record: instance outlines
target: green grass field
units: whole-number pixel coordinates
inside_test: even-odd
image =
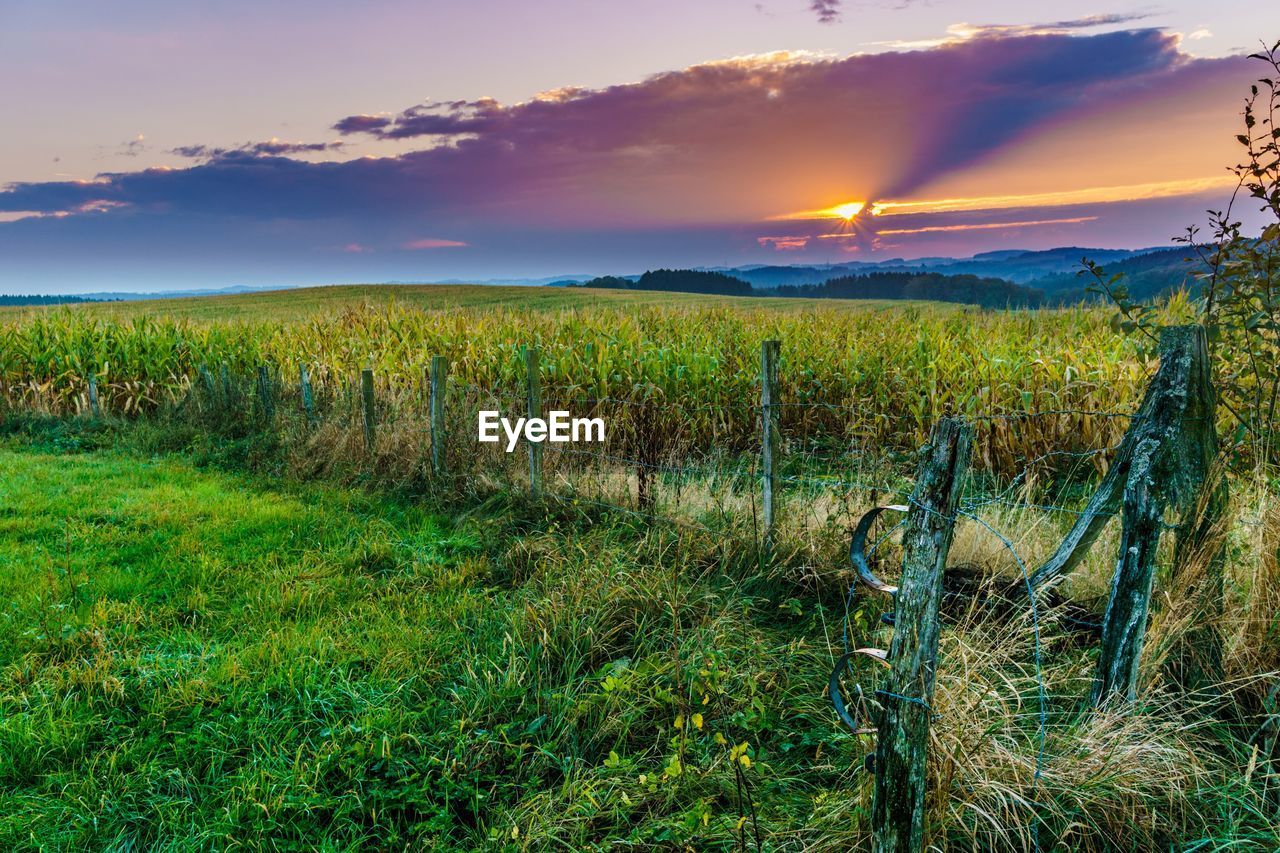
[[[583,288],[470,285],[334,285],[228,295],[73,304],[68,306],[0,307],[0,315],[26,315],[70,309],[100,318],[127,319],[142,316],[159,316],[198,321],[248,321],[297,320],[321,314],[392,304],[424,310],[513,308],[533,310],[560,310],[612,306],[638,308],[653,306],[748,306],[766,304],[775,309],[796,310],[822,305],[858,309],[886,303],[871,301],[728,297],[678,293]]]
[[[759,559],[750,495],[727,498],[696,478],[659,484],[656,512],[680,510],[697,525],[669,524],[569,497],[528,498],[520,458],[513,478],[458,444],[456,484],[425,478],[421,413],[410,386],[371,453],[340,405],[315,429],[303,424],[290,397],[268,430],[247,410],[212,420],[198,404],[115,409],[102,419],[13,408],[62,382],[77,395],[83,369],[110,335],[115,394],[151,393],[118,371],[151,371],[157,387],[182,388],[198,342],[244,356],[313,357],[317,346],[352,364],[376,347],[379,374],[420,376],[423,357],[442,345],[477,378],[518,379],[516,335],[537,336],[569,377],[585,340],[595,341],[609,391],[637,389],[699,408],[751,399],[760,337],[782,330],[791,393],[847,380],[845,400],[889,431],[929,407],[927,389],[1049,409],[1065,400],[1112,407],[1129,398],[1103,379],[1122,367],[1140,380],[1143,367],[1098,311],[1007,313],[916,306],[722,301],[620,292],[422,287],[391,291],[339,288],[188,300],[8,312],[6,409],[0,421],[0,849],[846,850],[868,846],[873,777],[862,769],[875,737],[849,733],[835,717],[825,687],[847,623],[853,645],[887,645],[881,602],[858,595],[846,609],[848,525],[876,496],[794,488],[785,493],[774,564]],[[1098,643],[1078,622],[1096,616],[1115,559],[1112,529],[1066,588],[1078,597],[996,615],[964,597],[945,606],[930,757],[929,839],[937,849],[1279,849],[1280,761],[1252,732],[1269,717],[1268,684],[1280,666],[1280,508],[1266,483],[1236,482],[1227,563],[1224,702],[1176,691],[1160,657],[1183,632],[1178,589],[1164,588],[1150,628],[1139,704],[1096,713],[1087,701]],[[1048,476],[1026,505],[981,510],[1030,563],[1054,547],[1067,522],[1033,504],[1055,481]],[[1000,584],[1020,571],[1009,552],[976,522],[959,524],[949,564]],[[1052,422],[1045,442],[1105,446],[1116,439],[1111,423]],[[986,426],[989,450],[1026,462],[1025,436],[1002,420]],[[785,421],[798,457],[822,422]],[[878,665],[862,662],[846,680],[874,689]],[[497,357],[477,341],[494,330],[512,339]],[[877,555],[888,577],[901,551],[891,538]],[[133,321],[159,305],[176,320]],[[1000,387],[982,366],[999,362]]]
[[[338,849],[424,844],[470,849],[494,842],[587,843],[606,834],[638,844],[729,839],[738,817],[725,800],[734,782],[718,740],[750,737],[758,760],[808,777],[796,794],[760,804],[768,822],[799,821],[815,785],[835,790],[849,773],[819,754],[846,741],[828,718],[818,690],[828,655],[802,639],[817,623],[782,610],[761,588],[751,593],[711,566],[650,567],[634,560],[635,530],[604,525],[574,532],[516,506],[491,507],[471,518],[446,520],[403,501],[317,486],[282,488],[251,477],[199,470],[177,457],[147,458],[107,451],[65,455],[13,445],[0,452],[0,593],[7,603],[0,641],[0,847],[175,849],[230,846]],[[698,723],[686,733],[690,778],[671,777],[673,722],[683,711]]]

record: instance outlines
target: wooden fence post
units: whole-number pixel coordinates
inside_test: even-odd
[[[432,356],[430,363],[429,388],[431,456],[433,471],[436,476],[444,475],[446,469],[445,444],[445,402],[447,386],[448,359],[443,356]]]
[[[1160,339],[1160,364],[1101,484],[1054,554],[1031,575],[1032,586],[1038,588],[1071,571],[1080,562],[1112,516],[1119,510],[1136,450],[1146,438],[1155,438],[1160,444],[1152,463],[1157,472],[1153,488],[1159,498],[1184,511],[1195,503],[1217,446],[1213,425],[1215,415],[1205,331],[1200,325],[1163,328]]]
[[[525,346],[524,351],[527,380],[527,417],[531,419],[542,417],[542,407],[540,383],[539,351],[537,346]],[[529,455],[530,491],[535,498],[541,495],[543,474],[542,467],[542,446],[540,442],[528,441]]]
[[[227,363],[223,362],[220,366],[220,375],[221,381],[222,399],[221,403],[224,414],[230,412],[233,408],[233,403],[236,397]]]
[[[271,426],[274,420],[275,409],[273,379],[269,366],[263,364],[258,366],[256,387],[260,413],[266,426]]]
[[[93,372],[88,375],[88,399],[91,416],[95,419],[101,418],[101,414],[96,376]]]
[[[1189,454],[1198,479],[1199,493],[1183,515],[1176,535],[1172,582],[1190,596],[1195,610],[1190,629],[1181,636],[1167,658],[1167,670],[1175,682],[1192,691],[1211,689],[1223,682],[1223,639],[1220,631],[1224,593],[1225,533],[1223,525],[1230,503],[1228,480],[1218,458],[1218,438],[1216,430],[1216,394],[1209,357],[1207,336],[1202,327],[1194,327],[1187,345],[1192,361],[1189,383],[1189,400],[1192,416],[1185,422],[1194,435],[1173,452]],[[1198,562],[1202,564],[1203,574],[1197,577]]]
[[[939,419],[922,454],[903,534],[903,574],[895,598],[895,631],[888,655],[889,672],[882,690],[876,691],[884,708],[878,727],[872,821],[874,851],[922,851],[925,833],[926,766],[939,630],[938,615],[942,578],[952,538],[956,508],[972,450],[972,426],[958,418]]]
[[[365,446],[367,450],[372,451],[375,445],[376,431],[374,385],[374,377],[372,368],[366,368],[361,371],[361,388],[363,407],[363,417]]]
[[[1148,438],[1135,451],[1125,489],[1121,539],[1117,564],[1113,577],[1110,598],[1104,616],[1097,673],[1091,697],[1094,704],[1100,706],[1115,698],[1131,701],[1135,698],[1139,664],[1144,644],[1157,554],[1163,521],[1163,504],[1158,498],[1153,480],[1153,461],[1160,449],[1157,440]]]
[[[316,418],[314,396],[307,363],[299,363],[299,376],[301,400],[307,423],[310,428],[316,425]]]
[[[764,549],[767,555],[772,552],[776,493],[777,414],[776,405],[777,362],[781,342],[773,339],[762,341],[760,368],[761,396],[761,456],[762,520]]]

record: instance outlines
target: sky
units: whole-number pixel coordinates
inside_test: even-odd
[[[139,0],[0,0],[0,293],[61,293],[388,281],[473,280],[638,272],[657,267],[839,262],[1068,246],[1123,248],[1162,246],[1229,202],[1243,99],[1262,67],[1244,56],[1280,37],[1280,11],[1273,0],[1171,0],[1155,4],[992,0],[657,0],[631,4],[608,0],[461,3],[430,0],[237,0],[192,4]]]

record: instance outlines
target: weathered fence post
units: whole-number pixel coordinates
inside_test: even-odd
[[[264,364],[258,366],[256,388],[260,412],[263,421],[266,426],[271,426],[274,420],[275,409],[273,379],[269,366]]]
[[[1173,452],[1189,454],[1191,458],[1186,464],[1194,467],[1198,489],[1183,515],[1176,535],[1172,582],[1191,596],[1195,610],[1190,629],[1181,636],[1167,658],[1167,669],[1175,681],[1188,690],[1198,691],[1223,683],[1223,640],[1220,632],[1224,592],[1225,532],[1223,525],[1230,503],[1228,482],[1218,457],[1218,439],[1216,429],[1216,394],[1209,357],[1207,335],[1202,327],[1192,327],[1186,344],[1192,361],[1189,382],[1189,400],[1192,410],[1185,424],[1193,435]],[[1201,566],[1204,574],[1197,578],[1196,571]]]
[[[872,820],[874,851],[920,851],[924,845],[927,755],[939,632],[938,615],[942,577],[952,538],[957,505],[971,453],[972,427],[956,418],[943,418],[937,423],[922,455],[903,533],[903,574],[895,598],[895,631],[888,655],[889,673],[878,695],[884,707],[878,728]]]
[[[361,371],[361,390],[363,406],[363,417],[365,446],[367,450],[372,451],[375,445],[376,431],[374,385],[374,377],[372,368],[366,368]]]
[[[221,403],[224,413],[229,413],[234,407],[235,395],[229,368],[226,362],[220,364],[220,371],[222,398]]]
[[[299,363],[299,376],[301,400],[308,426],[315,426],[316,418],[314,396],[307,363]]]
[[[761,396],[761,471],[763,545],[767,555],[772,551],[775,516],[776,484],[777,422],[776,400],[777,366],[780,342],[773,339],[762,341],[760,368]]]
[[[1135,699],[1165,509],[1171,504],[1182,511],[1175,548],[1172,584],[1179,587],[1191,607],[1189,627],[1166,653],[1170,675],[1188,689],[1201,690],[1220,683],[1222,675],[1222,642],[1218,624],[1222,611],[1223,582],[1220,526],[1228,501],[1226,481],[1214,469],[1217,446],[1214,391],[1205,332],[1201,326],[1167,328],[1161,337],[1162,361],[1176,359],[1184,381],[1173,390],[1163,406],[1180,410],[1180,420],[1142,440],[1133,454],[1124,491],[1120,550],[1103,624],[1102,643],[1092,698],[1097,706],[1117,698],[1128,701]],[[1192,577],[1199,562],[1204,576]]]
[[[88,376],[88,399],[91,416],[95,419],[101,418],[101,412],[100,408],[96,375],[91,372]]]
[[[531,419],[542,417],[542,406],[540,382],[539,351],[537,346],[525,346],[524,351],[527,380],[527,417]],[[542,489],[542,446],[540,442],[528,441],[529,455],[530,491],[534,497],[540,496]]]
[[[433,472],[438,477],[445,473],[446,460],[445,453],[445,402],[447,386],[448,359],[443,356],[433,356],[430,362],[429,389],[431,457]]]
[[[1124,493],[1121,541],[1108,604],[1104,616],[1097,672],[1091,698],[1095,705],[1103,705],[1115,698],[1131,701],[1135,698],[1139,665],[1145,638],[1157,553],[1163,521],[1163,504],[1157,497],[1153,476],[1153,461],[1159,450],[1158,441],[1148,438],[1135,451]]]
[[[1193,325],[1163,328],[1160,340],[1160,364],[1101,484],[1054,554],[1031,575],[1032,586],[1038,588],[1071,571],[1081,561],[1110,519],[1119,509],[1136,450],[1145,439],[1154,438],[1160,443],[1152,464],[1156,472],[1154,488],[1160,499],[1183,511],[1193,505],[1207,476],[1217,443],[1213,425],[1215,408],[1204,327]]]

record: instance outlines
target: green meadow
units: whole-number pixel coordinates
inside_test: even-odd
[[[920,405],[922,387],[1044,409],[1064,400],[1116,409],[1132,403],[1147,362],[1108,326],[1105,311],[975,312],[931,306],[751,302],[579,290],[419,288],[384,291],[352,288],[9,312],[0,467],[0,850],[691,849],[844,850],[869,846],[873,778],[863,767],[875,737],[846,730],[832,711],[826,684],[847,626],[852,645],[886,645],[880,602],[849,592],[848,525],[876,496],[789,492],[775,560],[762,560],[750,528],[754,503],[724,507],[710,485],[687,481],[655,494],[659,514],[674,491],[697,524],[668,524],[592,501],[535,498],[483,459],[457,460],[460,483],[426,477],[421,424],[386,422],[375,449],[362,450],[359,423],[339,417],[308,430],[293,398],[282,398],[273,430],[247,416],[212,421],[183,401],[195,344],[220,347],[249,364],[263,353],[300,360],[328,351],[343,370],[375,351],[380,374],[421,375],[422,359],[446,344],[472,379],[519,380],[512,350],[497,358],[474,342],[487,332],[533,334],[567,366],[585,334],[596,342],[606,392],[727,405],[752,392],[759,338],[778,329],[801,371],[783,375],[791,390],[843,381],[866,419],[892,431]],[[1156,652],[1144,664],[1140,702],[1123,712],[1095,712],[1088,701],[1098,644],[1079,624],[1098,617],[1115,558],[1113,529],[1067,585],[1068,596],[1000,615],[964,601],[944,605],[927,804],[930,843],[941,849],[1277,849],[1280,782],[1265,730],[1268,678],[1279,668],[1280,512],[1265,482],[1233,489],[1222,704],[1174,690]],[[981,510],[1029,562],[1046,554],[1063,534],[1063,521],[1039,508],[1032,483],[1022,483],[1018,504]],[[124,355],[101,378],[104,393],[144,400],[149,381],[175,395],[89,417],[75,406],[87,362],[105,337]],[[950,563],[969,577],[1018,578],[1019,566],[997,540],[970,522],[958,527]],[[1002,420],[983,433],[991,473],[1041,452]],[[1178,637],[1176,590],[1163,591],[1148,636],[1157,651]],[[1116,429],[1100,420],[1069,433],[1061,423],[1040,440],[1107,446]],[[874,689],[878,665],[860,662],[847,680]],[[878,567],[891,577],[900,549],[887,540]],[[1000,360],[1000,384],[975,369],[983,355]],[[707,369],[693,376],[674,368],[695,356]],[[848,345],[832,356],[823,343],[835,330]],[[732,422],[708,420],[707,434],[723,434]],[[1135,380],[1121,388],[1105,380],[1121,371]],[[1076,363],[1052,360],[1075,347]]]

